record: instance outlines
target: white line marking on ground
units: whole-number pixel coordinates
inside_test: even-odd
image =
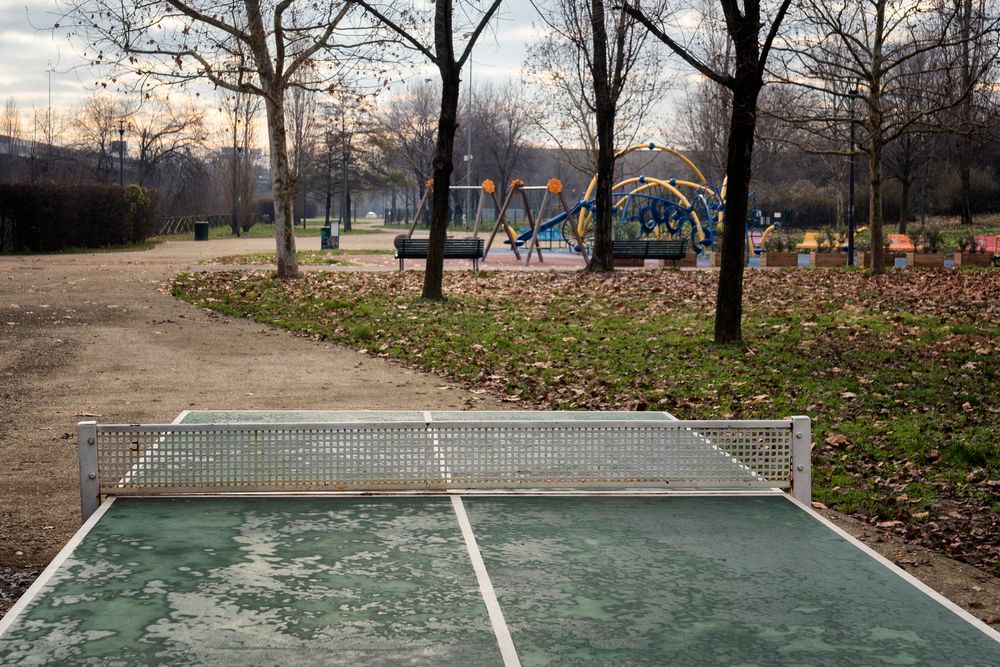
[[[452,502],[479,585],[488,612],[492,627],[506,667],[520,667],[520,662],[507,625],[498,601],[495,591],[479,549],[461,497],[452,495]]]

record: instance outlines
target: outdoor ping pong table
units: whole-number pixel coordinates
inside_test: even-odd
[[[1000,665],[1000,635],[822,519],[808,505],[809,420],[681,422],[664,413],[336,413],[190,412],[171,426],[100,426],[86,422],[79,427],[84,526],[0,624],[0,664],[359,664],[958,665]]]

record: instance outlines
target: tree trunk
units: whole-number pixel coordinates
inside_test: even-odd
[[[422,296],[427,299],[443,299],[443,251],[449,222],[448,215],[451,176],[453,169],[452,157],[454,145],[454,138],[457,126],[457,113],[459,94],[459,77],[456,67],[441,67],[442,85],[442,102],[438,125],[438,133],[433,164],[433,181],[431,197],[431,215],[429,245]]]
[[[882,153],[884,146],[884,121],[882,110],[881,88],[883,80],[883,49],[886,0],[878,0],[876,7],[876,19],[875,40],[872,51],[870,70],[870,86],[867,99],[868,116],[865,127],[868,132],[869,191],[869,214],[871,270],[874,275],[885,275],[885,247],[883,230]]]
[[[885,243],[883,229],[883,190],[882,161],[881,152],[882,148],[880,131],[875,131],[870,141],[868,154],[869,170],[869,211],[870,249],[872,260],[871,270],[873,274],[880,275],[886,273],[885,260]]]
[[[594,243],[591,258],[587,268],[591,271],[613,271],[612,240],[613,215],[612,210],[612,193],[615,163],[614,130],[616,109],[612,97],[608,75],[607,34],[605,25],[604,4],[602,0],[591,0],[591,15],[593,50],[592,76],[594,85],[598,151],[594,220]]]
[[[972,197],[971,192],[971,181],[969,159],[968,154],[971,149],[968,137],[963,137],[959,140],[963,147],[959,152],[960,196],[960,213],[962,225],[973,225],[973,218],[971,202]]]
[[[909,217],[909,200],[911,185],[911,180],[907,175],[900,179],[901,189],[899,219],[899,234],[907,234],[907,224]]]
[[[973,221],[971,201],[970,154],[972,147],[969,133],[972,129],[973,77],[971,58],[972,0],[963,0],[960,15],[962,85],[965,96],[961,102],[960,113],[961,126],[960,131],[958,156],[960,180],[960,212],[962,225],[972,225]]]
[[[330,227],[331,221],[332,187],[332,145],[328,141],[326,160],[325,177],[325,226]]]
[[[753,72],[744,72],[739,64],[732,99],[732,109],[729,133],[726,170],[727,184],[722,249],[715,318],[714,341],[718,344],[737,344],[742,342],[742,287],[749,188],[755,133],[757,101],[762,84],[760,76]]]
[[[272,93],[264,98],[268,128],[271,176],[275,211],[275,232],[278,276],[284,278],[294,278],[299,277],[294,230],[293,205],[295,186],[289,165],[283,105],[274,99],[281,99],[284,95]]]

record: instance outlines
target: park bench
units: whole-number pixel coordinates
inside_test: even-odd
[[[444,259],[470,259],[473,263],[473,270],[478,270],[478,262],[483,257],[484,243],[481,238],[467,238],[455,239],[449,238],[444,241]],[[394,242],[396,250],[395,256],[399,261],[399,270],[403,271],[405,259],[427,259],[429,248],[429,239],[423,238],[419,239],[402,237],[397,237]]]
[[[669,239],[667,240],[616,240],[612,242],[612,254],[615,259],[639,259],[644,260],[648,259],[671,260],[677,261],[685,257],[688,239]]]

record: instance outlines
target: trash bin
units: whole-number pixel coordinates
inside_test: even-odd
[[[339,249],[339,224],[331,224],[333,225],[321,227],[321,233],[320,237],[321,243],[321,249]]]
[[[205,241],[209,240],[209,225],[208,221],[194,221],[194,241]]]

